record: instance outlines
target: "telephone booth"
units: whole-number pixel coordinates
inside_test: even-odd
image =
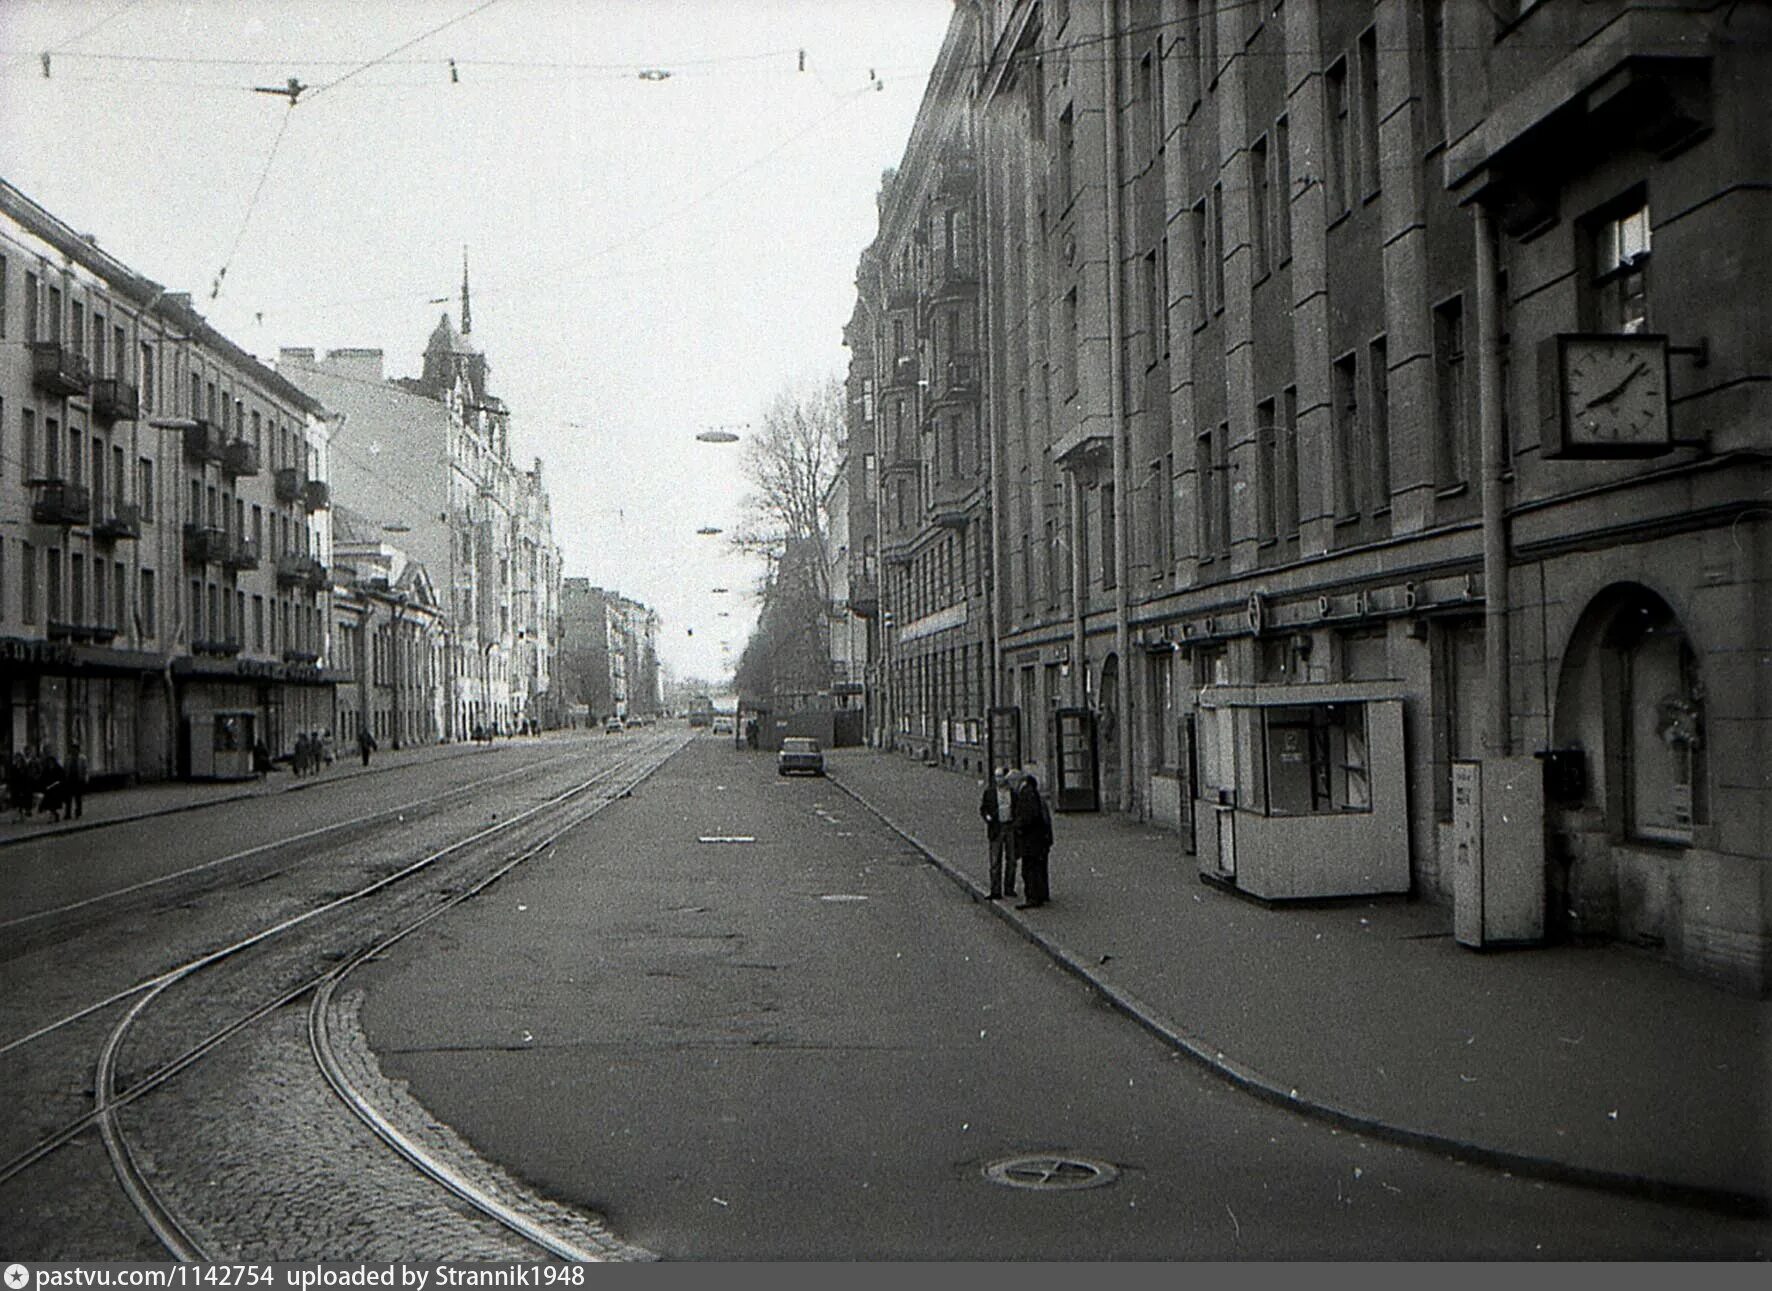
[[[1056,811],[1099,811],[1099,769],[1095,712],[1086,708],[1060,708],[1054,713],[1056,754],[1051,791],[1051,804]]]

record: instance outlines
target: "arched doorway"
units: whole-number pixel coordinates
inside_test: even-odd
[[[1704,687],[1698,654],[1677,614],[1660,595],[1639,583],[1611,584],[1593,598],[1574,629],[1559,672],[1553,723],[1556,748],[1577,751],[1582,774],[1562,781],[1547,808],[1550,932],[1618,936],[1620,921],[1635,923],[1631,912],[1618,909],[1617,854],[1640,845],[1658,849],[1686,847],[1709,814]]]
[[[1097,734],[1101,800],[1104,810],[1118,810],[1121,806],[1122,769],[1120,764],[1118,728],[1121,718],[1119,664],[1117,655],[1109,654],[1102,664],[1099,693],[1099,714]]]

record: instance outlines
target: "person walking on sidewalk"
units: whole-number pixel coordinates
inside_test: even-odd
[[[366,727],[360,727],[358,742],[362,765],[367,768],[370,763],[370,756],[377,746],[376,740]]]
[[[69,819],[83,817],[83,802],[89,771],[89,765],[78,741],[71,742],[69,759],[66,768],[66,777],[68,792],[68,805],[66,813]]]
[[[1017,909],[1029,909],[1043,906],[1049,899],[1048,857],[1054,839],[1050,811],[1041,793],[1035,776],[1027,773],[1015,790],[1012,812],[1016,850],[1021,862],[1024,900]]]
[[[1013,824],[1013,795],[1007,771],[999,769],[984,786],[980,806],[980,814],[986,825],[989,854],[989,899],[995,900],[1013,896],[1015,889],[1016,857]]]

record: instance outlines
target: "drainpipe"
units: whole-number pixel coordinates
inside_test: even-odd
[[[1120,223],[1121,168],[1118,117],[1118,72],[1121,55],[1117,0],[1102,0],[1102,22],[1109,41],[1108,57],[1101,62],[1106,136],[1106,182],[1104,186],[1108,248],[1109,396],[1114,494],[1115,652],[1118,663],[1116,736],[1120,786],[1120,811],[1129,813],[1133,806],[1132,723],[1128,721],[1133,674],[1128,657],[1129,637],[1127,451],[1124,402],[1124,329],[1121,309],[1122,235]]]
[[[1480,200],[1473,204],[1474,218],[1478,345],[1479,419],[1483,459],[1482,492],[1483,567],[1485,606],[1486,757],[1502,758],[1511,752],[1509,713],[1509,591],[1504,501],[1505,454],[1500,361],[1500,302],[1497,297],[1496,233],[1490,211]]]

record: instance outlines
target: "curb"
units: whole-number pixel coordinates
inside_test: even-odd
[[[324,780],[314,779],[286,785],[280,788],[222,793],[214,797],[107,818],[56,823],[39,831],[0,838],[0,849],[13,846],[203,809],[214,806],[291,793],[393,771],[427,762],[451,760],[468,753],[453,753],[446,756],[378,766],[346,772]]]
[[[1745,1218],[1772,1218],[1772,1197],[1582,1166],[1552,1158],[1525,1154],[1388,1122],[1373,1114],[1311,1099],[1230,1058],[1170,1022],[1133,993],[1101,979],[1080,958],[1001,903],[991,901],[985,888],[930,848],[843,779],[826,773],[831,782],[897,833],[957,886],[1159,1040],[1241,1091],[1286,1110],[1372,1138],[1427,1151],[1455,1160],[1542,1180]]]

